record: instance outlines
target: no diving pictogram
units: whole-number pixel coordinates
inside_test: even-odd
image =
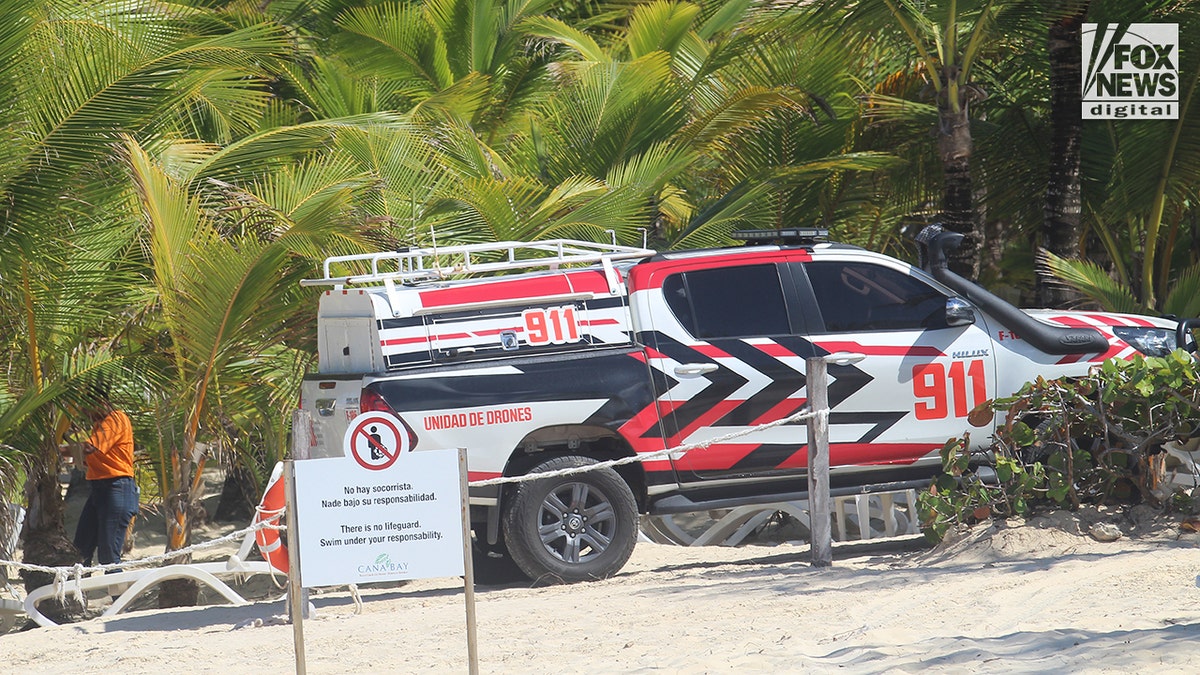
[[[409,450],[409,437],[402,422],[394,416],[385,413],[371,412],[355,417],[345,436],[344,443],[344,450],[352,455],[358,464],[369,470],[383,470],[392,466],[403,452]]]

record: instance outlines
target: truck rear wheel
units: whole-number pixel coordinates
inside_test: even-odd
[[[603,468],[585,472],[518,483],[503,517],[505,543],[513,560],[522,571],[535,581],[565,583],[606,578],[619,571],[631,555],[637,536],[637,505],[629,486],[612,468]],[[596,462],[586,457],[564,456],[550,459],[534,467],[530,474],[587,466]]]

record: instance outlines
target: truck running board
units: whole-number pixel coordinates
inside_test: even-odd
[[[735,508],[741,506],[770,503],[800,501],[808,500],[807,490],[782,494],[764,495],[696,501],[683,494],[677,494],[655,501],[649,510],[651,514],[671,514]],[[831,488],[830,493],[832,497],[840,497],[927,488],[931,481],[928,477],[920,480],[901,481],[871,484],[849,487]]]

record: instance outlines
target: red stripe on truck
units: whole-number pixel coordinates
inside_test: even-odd
[[[770,356],[777,358],[781,358],[798,357],[798,355],[777,342],[769,342],[771,343],[752,344],[753,347]]]
[[[848,465],[908,465],[933,452],[940,450],[941,446],[937,444],[919,443],[834,443],[830,444],[830,467],[838,467]],[[808,448],[805,446],[782,463],[779,468],[801,468],[807,466]]]
[[[890,356],[917,356],[938,357],[945,356],[944,352],[933,346],[871,345],[862,345],[853,341],[844,341],[842,342],[814,342],[820,347],[832,353],[843,352],[861,353],[865,355]]]
[[[793,262],[806,262],[812,259],[811,252],[801,249],[778,249],[774,251],[768,251],[758,247],[748,247],[732,253],[710,256],[684,257],[673,259],[639,263],[630,270],[628,282],[632,291],[636,291],[661,287],[664,280],[672,274],[693,269],[710,269],[748,264],[763,264]]]
[[[497,280],[491,279],[475,284],[421,291],[419,295],[423,307],[427,308],[524,298],[534,299],[545,296],[581,293],[594,293],[598,295],[609,295],[608,283],[601,272],[593,270],[509,280]]]

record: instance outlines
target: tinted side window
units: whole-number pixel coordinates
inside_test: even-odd
[[[790,329],[782,287],[775,264],[691,271],[670,277],[663,283],[663,291],[669,307],[683,326],[694,336],[701,339],[746,337],[789,334]]]
[[[664,297],[670,309],[682,326],[691,334],[695,335],[695,324],[690,302],[684,282],[684,274],[676,274],[667,278],[663,284],[663,291]]]
[[[846,332],[937,328],[945,326],[945,296],[921,280],[882,266],[860,263],[827,261],[804,264],[828,332]]]

